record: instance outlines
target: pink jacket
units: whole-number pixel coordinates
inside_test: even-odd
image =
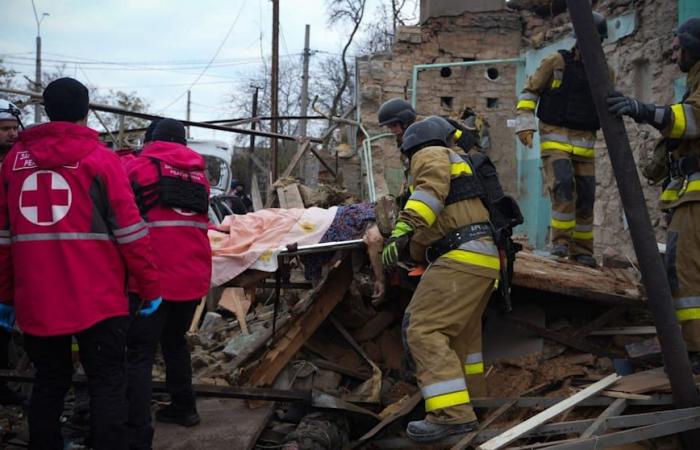
[[[51,122],[30,129],[21,133],[17,142],[8,154],[0,170],[0,302],[14,303],[18,323],[25,333],[40,336],[51,336],[80,332],[105,319],[128,314],[126,281],[128,272],[136,274],[135,281],[139,294],[150,300],[160,296],[159,278],[152,254],[147,224],[140,218],[127,177],[116,155],[100,144],[97,132],[81,125],[65,122]]]
[[[211,248],[207,237],[208,221],[208,213],[196,213],[157,204],[143,215],[151,230],[151,240],[160,274],[163,298],[172,301],[184,301],[198,299],[207,294],[210,285],[212,261],[211,256]],[[202,156],[186,146],[174,142],[155,141],[144,148],[137,158],[127,163],[125,167],[134,189],[158,182],[158,164],[163,175],[184,178],[205,186],[208,195],[210,187],[204,171],[205,163]]]

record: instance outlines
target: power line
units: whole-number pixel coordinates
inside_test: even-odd
[[[244,1],[241,6],[239,11],[233,22],[229,28],[224,38],[218,47],[214,55],[211,59],[209,63],[186,90],[165,107],[160,110],[162,112],[166,110],[171,106],[181,99],[188,91],[192,89],[202,77],[217,57],[221,50],[225,44],[238,21],[246,5],[247,1]]]

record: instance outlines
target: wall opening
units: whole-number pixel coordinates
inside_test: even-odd
[[[440,97],[441,105],[443,108],[448,109],[452,109],[453,107],[453,103],[454,97]]]
[[[486,101],[487,108],[497,108],[499,104],[499,99],[497,98],[487,98]]]
[[[440,76],[444,78],[447,78],[451,76],[452,75],[452,71],[450,67],[442,67],[440,71]]]
[[[491,67],[487,69],[486,74],[487,79],[493,81],[497,80],[500,76],[498,69]]]

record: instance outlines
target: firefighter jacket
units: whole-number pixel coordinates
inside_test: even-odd
[[[581,80],[580,70],[568,70],[564,54],[557,52],[543,59],[540,65],[528,80],[517,102],[518,120],[516,131],[535,130],[535,110],[545,108],[555,110],[551,111],[538,110],[541,151],[543,155],[552,151],[560,151],[568,153],[575,159],[589,161],[595,156],[596,127],[590,130],[578,129],[566,124],[566,108],[576,110],[571,103],[587,97],[586,105],[574,114],[580,121],[590,113],[597,123],[597,115],[592,106],[590,90],[582,91],[582,85],[585,80]],[[575,92],[558,97],[556,92],[563,89]],[[576,59],[569,51],[566,55],[567,59]],[[557,124],[556,116],[561,118]],[[569,80],[575,85],[570,87]],[[544,118],[551,118],[550,123]],[[581,64],[577,61],[577,68]],[[584,87],[588,88],[587,82]]]
[[[410,162],[410,172],[411,194],[398,219],[410,225],[414,231],[410,244],[410,255],[416,261],[426,263],[425,254],[427,249],[451,231],[471,224],[489,222],[489,214],[479,197],[469,198],[451,203],[447,202],[451,184],[457,178],[474,176],[471,167],[454,151],[442,146],[429,146],[420,150],[413,155]],[[442,255],[432,264],[446,266],[464,272],[495,279],[499,278],[500,261],[497,249],[491,237],[484,237],[462,244],[458,249],[452,250]]]
[[[181,208],[165,206],[158,201],[147,211],[141,211],[143,217],[150,229],[151,241],[160,275],[163,298],[174,301],[184,301],[198,299],[207,294],[210,284],[212,266],[211,249],[207,236],[208,220],[208,213],[188,211]],[[128,163],[126,169],[133,188],[138,193],[141,187],[159,183],[159,175],[183,178],[204,187],[208,198],[210,186],[204,172],[205,166],[204,158],[193,150],[183,145],[171,142],[155,141],[145,147],[138,157]]]
[[[675,141],[676,150],[672,151],[672,158],[676,164],[681,164],[685,157],[700,157],[700,91],[700,62],[694,65],[688,74],[687,80],[688,92],[683,102],[660,108],[657,107],[657,112],[670,109],[670,120],[668,124],[661,132],[664,137]],[[700,201],[700,170],[690,170],[683,174],[677,174],[669,183],[661,194],[660,203],[662,209],[672,209],[686,202]]]
[[[100,144],[97,132],[81,125],[65,122],[50,122],[22,132],[0,169],[0,302],[14,303],[18,323],[24,332],[39,336],[52,336],[80,332],[105,319],[128,314],[127,271],[134,274],[137,291],[141,297],[150,300],[161,296],[158,274],[152,255],[148,226],[139,215],[127,177],[116,155]]]

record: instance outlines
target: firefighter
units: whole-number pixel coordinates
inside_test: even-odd
[[[140,217],[127,177],[116,155],[98,142],[98,133],[87,127],[88,89],[72,78],[60,78],[50,83],[43,93],[44,106],[50,121],[22,132],[0,168],[0,322],[9,325],[8,315],[16,310],[17,321],[24,333],[26,351],[36,371],[29,409],[30,449],[62,449],[63,443],[59,420],[62,414],[64,397],[72,382],[72,336],[78,340],[80,360],[88,379],[92,444],[95,449],[128,449],[126,429],[127,411],[125,391],[126,381],[125,352],[129,310],[125,281],[128,272],[134,275],[134,285],[145,302],[141,313],[152,314],[160,302],[159,278],[152,256],[148,226]]]
[[[200,421],[197,411],[192,383],[191,359],[185,336],[201,298],[207,294],[211,277],[211,250],[207,236],[209,187],[205,172],[205,162],[202,156],[186,146],[185,129],[181,122],[171,119],[162,119],[152,132],[152,140],[126,168],[134,190],[141,215],[150,227],[152,244],[159,270],[164,301],[157,312],[149,317],[135,317],[129,333],[128,348],[129,385],[128,390],[130,405],[129,423],[132,449],[150,449],[153,433],[150,412],[151,386],[151,372],[157,345],[159,340],[166,368],[166,384],[172,403],[156,412],[156,420],[186,426],[196,426]],[[141,297],[131,293],[132,311],[141,301]]]
[[[657,128],[666,139],[665,146],[670,151],[671,163],[667,170],[669,179],[660,197],[660,207],[671,214],[667,237],[666,264],[668,278],[672,291],[677,318],[681,324],[684,339],[689,351],[693,353],[694,369],[699,374],[700,330],[700,129],[700,18],[691,18],[681,24],[672,43],[673,57],[682,72],[687,73],[687,90],[681,102],[669,105],[645,104],[636,99],[615,93],[608,100],[609,111],[619,116],[628,115],[638,123],[645,123]]]
[[[412,185],[411,194],[382,253],[383,264],[391,271],[407,250],[414,261],[430,265],[422,277],[404,315],[403,331],[407,350],[416,366],[417,378],[425,403],[426,419],[408,423],[407,434],[411,439],[421,442],[437,440],[452,434],[468,432],[477,428],[477,418],[470,404],[470,394],[465,380],[464,363],[456,347],[456,342],[466,342],[480,320],[480,312],[490,296],[500,269],[498,251],[492,239],[488,212],[478,196],[480,191],[471,167],[462,157],[448,148],[444,129],[432,121],[424,120],[409,126],[403,136],[401,152],[409,160]]]
[[[463,340],[455,341],[455,349],[460,359],[463,363],[463,368],[470,396],[477,397],[487,397],[488,393],[486,380],[484,376],[484,364],[482,350],[482,319],[471,323],[470,330]],[[430,116],[424,120],[433,121],[443,128],[446,137],[445,139],[448,147],[459,155],[466,155],[471,152],[476,152],[476,140],[468,129],[461,127],[457,121],[437,116]],[[488,303],[488,296],[479,305],[475,313],[481,319]]]
[[[523,145],[532,148],[534,132],[536,128],[535,113],[539,119],[540,145],[545,184],[549,192],[552,204],[551,221],[551,254],[558,257],[569,257],[581,264],[595,268],[598,264],[593,256],[593,211],[595,196],[595,150],[596,132],[600,126],[578,47],[574,46],[571,51],[562,50],[545,58],[526,84],[517,103],[518,118],[516,128],[517,136]],[[607,27],[604,15],[594,12],[594,19],[601,41],[607,37]]]
[[[16,140],[21,126],[20,111],[15,105],[8,101],[0,99],[0,165]],[[9,361],[9,348],[11,340],[12,327],[4,327],[0,326],[0,369],[6,370],[10,368]],[[4,405],[19,404],[22,400],[22,396],[8,387],[6,383],[0,381],[0,404]]]
[[[416,119],[416,112],[409,102],[400,98],[393,98],[383,103],[378,110],[378,121],[380,127],[387,127],[390,131],[396,137],[397,145],[401,145],[403,135],[406,130]]]

